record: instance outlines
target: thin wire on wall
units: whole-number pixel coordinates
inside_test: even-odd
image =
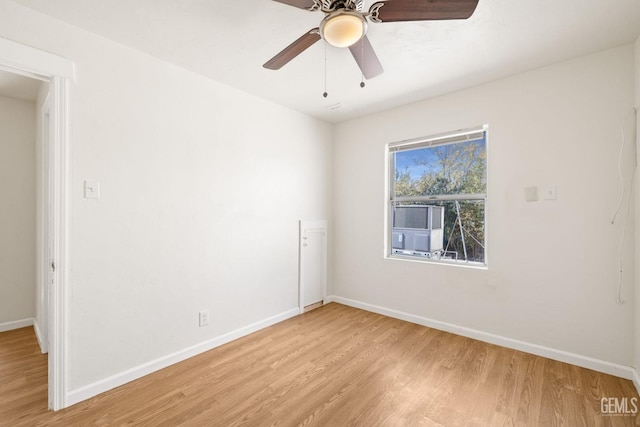
[[[620,304],[624,302],[622,299],[622,287],[624,266],[623,265],[623,257],[627,231],[631,209],[631,200],[637,167],[637,157],[634,150],[633,157],[634,161],[628,191],[625,192],[625,182],[622,167],[622,163],[624,151],[626,144],[625,123],[630,114],[634,119],[633,129],[634,127],[633,135],[635,139],[637,132],[636,126],[637,120],[637,109],[634,107],[622,121],[621,128],[621,144],[618,159],[618,176],[621,188],[619,201],[615,212],[611,220],[611,225],[615,224],[617,217],[621,210],[626,192],[627,194],[627,204],[626,213],[623,225],[623,231],[620,246],[618,264],[618,285],[616,302]]]

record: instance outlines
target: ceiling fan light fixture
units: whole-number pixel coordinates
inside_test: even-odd
[[[330,44],[336,47],[347,47],[351,46],[360,40],[365,35],[367,27],[366,20],[361,13],[343,10],[339,10],[328,15],[322,22],[320,28],[320,32],[323,38]]]

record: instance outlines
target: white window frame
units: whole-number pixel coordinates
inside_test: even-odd
[[[489,183],[488,178],[488,148],[489,144],[488,125],[475,127],[419,138],[389,143],[385,147],[385,184],[385,217],[384,257],[388,259],[416,262],[440,264],[483,269],[488,268],[488,202]],[[416,202],[416,203],[449,201],[454,200],[464,201],[473,200],[484,200],[484,262],[477,262],[423,257],[393,253],[392,243],[393,223],[393,210],[394,204],[402,202]],[[401,197],[395,197],[395,177],[396,173],[393,153],[405,150],[440,146],[478,139],[479,134],[484,134],[487,154],[486,162],[487,180],[485,193],[471,194],[456,194]]]

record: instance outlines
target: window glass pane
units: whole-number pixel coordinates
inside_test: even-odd
[[[456,262],[486,266],[485,233],[485,211],[487,184],[486,125],[480,130],[459,131],[387,145],[390,163],[389,190],[389,221],[387,231],[390,241],[388,246],[390,255],[398,255],[450,262]]]
[[[393,157],[395,174],[394,191],[396,197],[402,197],[434,195],[469,194],[486,194],[486,138],[483,132],[483,138],[475,140],[452,144],[397,151],[392,153]]]
[[[485,229],[484,225],[485,211],[485,200],[449,200],[448,201],[412,202],[392,203],[393,226],[392,231],[392,254],[417,256],[434,259],[463,261],[475,263],[485,263]],[[429,216],[433,219],[429,225],[424,219]],[[415,223],[413,218],[419,218]]]

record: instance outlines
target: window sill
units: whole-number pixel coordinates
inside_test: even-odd
[[[409,255],[391,254],[387,254],[384,259],[388,260],[406,262],[410,262],[426,264],[439,265],[480,270],[488,270],[488,266],[486,263],[472,262],[465,262],[450,260],[452,261],[444,260],[438,260],[431,258],[424,257],[424,258]]]

